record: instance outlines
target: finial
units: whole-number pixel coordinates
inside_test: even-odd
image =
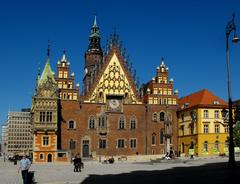
[[[50,54],[50,40],[48,40],[48,44],[47,55],[49,58]]]

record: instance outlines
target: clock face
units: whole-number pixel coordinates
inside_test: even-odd
[[[112,109],[116,109],[119,108],[120,103],[119,102],[119,101],[115,99],[111,99],[110,101],[109,99],[109,105]]]

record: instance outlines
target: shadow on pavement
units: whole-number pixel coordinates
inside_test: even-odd
[[[91,175],[82,182],[84,184],[102,183],[107,184],[134,184],[132,183],[142,184],[161,183],[174,184],[178,183],[180,184],[184,183],[185,184],[201,183],[204,184],[208,183],[215,184],[232,184],[237,183],[233,181],[239,181],[240,173],[240,162],[237,162],[238,166],[235,170],[231,170],[226,167],[227,163],[215,163],[207,164],[200,166],[180,167],[176,167],[171,169],[154,171],[135,171],[130,173],[126,173],[113,175]]]

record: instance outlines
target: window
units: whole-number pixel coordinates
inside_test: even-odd
[[[204,147],[204,151],[208,152],[208,143],[209,142],[205,141],[203,147]]]
[[[152,145],[156,145],[156,134],[154,132],[152,135]]]
[[[124,129],[125,127],[125,121],[123,116],[121,116],[119,120],[119,129]]]
[[[99,142],[99,148],[102,149],[106,149],[106,140],[104,139],[100,139]]]
[[[204,133],[208,133],[209,129],[209,125],[208,124],[204,124],[203,131]]]
[[[219,124],[215,124],[215,133],[220,133],[220,125]]]
[[[95,119],[92,115],[89,119],[89,129],[95,129]]]
[[[224,128],[225,133],[228,133],[229,131],[229,125],[225,125]]]
[[[124,139],[118,139],[117,146],[119,148],[124,148]]]
[[[130,123],[130,128],[132,129],[136,129],[137,125],[136,124],[136,118],[134,117],[135,118],[131,118]]]
[[[52,120],[52,112],[47,112],[46,120],[47,122],[51,122]]]
[[[70,150],[75,149],[76,145],[76,141],[75,141],[71,139],[69,142],[69,149],[72,149]]]
[[[130,139],[130,148],[136,148],[136,139]]]
[[[162,128],[160,131],[160,144],[164,144],[163,130]]]
[[[106,118],[103,114],[103,116],[100,116],[99,119],[99,127],[104,128],[106,127]]]
[[[75,129],[75,122],[72,120],[70,120],[69,123],[69,127],[67,128],[71,129]]]
[[[208,110],[204,110],[204,118],[208,118],[209,117]]]
[[[153,121],[156,122],[157,122],[157,113],[155,113],[157,112],[153,113]]]
[[[43,156],[42,152],[39,156],[39,159],[42,160],[43,160]]]
[[[49,137],[48,136],[44,136],[43,139],[43,146],[48,146],[49,144]]]
[[[217,110],[214,111],[214,116],[215,118],[219,118],[219,111]]]
[[[165,114],[166,113],[162,112],[160,114],[160,121],[165,121]]]

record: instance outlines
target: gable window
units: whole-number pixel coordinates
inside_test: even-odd
[[[157,122],[157,113],[155,113],[157,112],[153,113],[153,121],[156,122]]]
[[[124,129],[125,127],[125,120],[123,116],[121,116],[119,120],[119,129]]]
[[[89,121],[89,129],[95,129],[96,128],[95,125],[95,118],[92,116],[90,116]]]
[[[208,118],[209,117],[209,113],[208,110],[204,110],[204,118]]]
[[[117,146],[119,148],[124,148],[124,139],[118,139]]]
[[[68,128],[71,129],[75,129],[75,122],[72,120],[70,120],[68,124]]]
[[[131,139],[130,140],[130,148],[136,148],[136,142],[137,142],[135,138]]]
[[[166,113],[162,112],[160,114],[160,121],[165,121],[165,114]]]
[[[152,145],[156,145],[156,134],[154,132],[152,135]]]
[[[136,124],[136,118],[134,117],[135,118],[131,118],[130,123],[130,129],[136,129],[137,125]]]

